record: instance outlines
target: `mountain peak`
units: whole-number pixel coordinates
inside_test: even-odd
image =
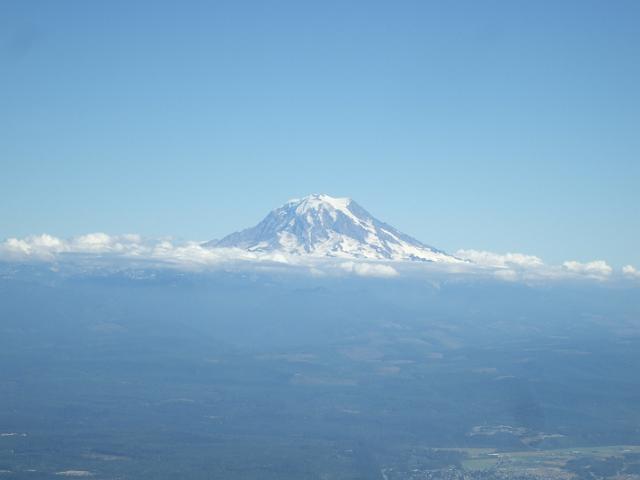
[[[293,199],[271,212],[256,226],[227,236],[218,242],[211,241],[204,245],[211,247],[232,247],[245,249],[251,251],[279,251],[290,254],[345,258],[358,258],[382,260],[412,260],[457,263],[462,261],[415,239],[376,219],[353,200],[347,197],[334,197],[324,194],[313,194],[299,199]]]
[[[296,205],[296,211],[299,213],[303,213],[309,210],[318,210],[322,209],[343,211],[347,209],[352,200],[347,197],[335,197],[325,194],[312,194],[302,198],[289,200],[286,205]]]

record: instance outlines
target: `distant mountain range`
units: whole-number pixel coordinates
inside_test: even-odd
[[[449,263],[463,263],[464,261],[423,243],[378,220],[350,198],[337,198],[322,194],[313,194],[300,199],[295,199],[272,211],[256,226],[229,235],[219,240],[213,240],[203,245],[207,247],[231,247],[260,252],[281,252],[289,254],[358,259],[442,262]]]

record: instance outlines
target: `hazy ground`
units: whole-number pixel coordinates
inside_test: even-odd
[[[448,468],[478,470],[496,468],[496,452],[534,452],[615,445],[640,445],[640,297],[634,289],[588,282],[530,287],[515,283],[464,280],[431,282],[412,279],[313,278],[304,276],[154,273],[153,278],[133,279],[121,274],[69,277],[38,269],[6,273],[0,283],[0,472],[0,479],[86,477],[111,479],[219,478],[223,479],[380,478],[446,478],[442,472],[428,476],[426,471]],[[618,447],[601,455],[604,475],[633,471],[635,447]],[[555,455],[558,472],[590,478],[576,454]],[[606,462],[610,456],[625,459],[626,466]]]

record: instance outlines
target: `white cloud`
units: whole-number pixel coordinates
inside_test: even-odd
[[[279,263],[287,263],[286,258],[280,258],[276,255],[262,255],[235,248],[210,248],[204,247],[198,242],[188,242],[181,244],[175,245],[171,242],[165,240],[153,246],[147,256],[152,259],[166,262],[174,265],[194,268],[211,266],[224,263],[236,261],[269,261]]]
[[[29,236],[22,239],[12,238],[8,239],[0,245],[0,259],[4,257],[10,260],[18,260],[24,258],[31,257],[42,260],[53,259],[56,254],[62,252],[66,251],[67,247],[63,241],[55,237],[46,234]]]
[[[479,265],[495,267],[521,267],[532,268],[545,266],[543,260],[536,256],[519,253],[512,253],[500,254],[492,252],[469,249],[460,249],[455,254],[457,257],[471,261]]]
[[[394,277],[398,275],[398,271],[389,265],[366,262],[358,262],[349,261],[340,264],[340,268],[347,272],[357,274],[355,275],[366,277]]]
[[[289,255],[277,252],[255,252],[234,248],[213,248],[203,247],[201,243],[192,241],[176,243],[168,239],[146,240],[134,234],[112,236],[101,232],[78,236],[65,240],[48,235],[32,236],[21,239],[11,238],[0,244],[0,260],[11,261],[27,261],[31,260],[52,262],[77,259],[85,260],[92,257],[119,258],[150,261],[162,265],[170,265],[178,268],[197,269],[242,262],[250,262],[254,266],[259,263],[264,267],[298,265],[313,268],[315,272],[322,271],[343,273],[347,272],[362,276],[390,277],[399,274],[393,267],[381,264],[362,264],[358,262],[348,262],[336,268],[337,264],[326,259]],[[66,254],[64,259],[58,254]]]
[[[94,257],[140,260],[189,269],[208,267],[231,262],[248,261],[270,264],[284,265],[300,263],[300,261],[279,253],[259,253],[233,248],[211,248],[203,247],[200,242],[186,242],[174,243],[168,239],[148,240],[134,234],[118,235],[114,236],[99,232],[79,236],[64,240],[48,235],[30,236],[22,239],[10,238],[0,243],[0,261],[43,261],[54,262],[79,260],[88,261]]]
[[[143,255],[149,252],[149,245],[138,235],[130,234],[113,236],[103,233],[92,233],[65,240],[46,234],[29,236],[22,239],[10,238],[0,244],[0,259],[17,260],[47,260],[52,261],[56,260],[58,255],[64,253],[87,254],[98,254],[115,253],[130,256]]]
[[[626,277],[636,278],[640,279],[640,270],[636,269],[634,266],[630,265],[626,265],[622,267],[622,272]]]
[[[540,257],[519,253],[511,253],[501,254],[492,252],[469,249],[456,251],[456,256],[469,260],[479,266],[495,269],[493,272],[494,276],[506,281],[536,281],[553,279],[584,278],[600,280],[605,280],[611,277],[614,269],[601,259],[584,263],[573,260],[564,262],[560,265],[547,265]],[[635,276],[634,272],[628,268],[622,272],[629,276]],[[640,271],[637,276],[640,277]]]
[[[471,263],[449,264],[412,262],[393,263],[293,255],[279,253],[253,252],[235,248],[204,248],[200,242],[177,242],[171,239],[146,239],[134,234],[114,235],[98,232],[66,239],[62,239],[46,234],[29,236],[24,238],[10,238],[0,243],[0,261],[11,262],[42,261],[56,263],[69,262],[87,266],[94,265],[98,267],[112,261],[125,265],[143,262],[150,267],[169,267],[187,270],[197,270],[217,268],[248,269],[267,269],[304,267],[311,275],[355,275],[365,277],[395,277],[399,275],[469,275],[477,277],[492,277],[507,281],[535,282],[576,278],[604,280],[612,277],[613,269],[604,261],[600,260],[583,263],[569,260],[561,265],[547,265],[540,257],[519,253],[499,253],[469,249],[456,251],[456,256],[466,259]],[[630,278],[640,278],[640,272],[630,264],[622,268],[622,274]]]
[[[498,278],[505,281],[514,282],[520,280],[520,276],[517,271],[510,269],[500,269],[495,271],[494,275]]]
[[[613,270],[605,261],[601,260],[594,261],[583,263],[576,261],[567,261],[563,263],[564,270],[574,274],[584,275],[591,278],[602,279],[609,277],[612,274]]]

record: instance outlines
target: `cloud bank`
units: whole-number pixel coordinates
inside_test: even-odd
[[[394,277],[399,275],[398,271],[390,265],[367,262],[360,262],[349,261],[340,264],[340,268],[349,273],[353,273],[359,276],[368,277]]]
[[[574,273],[585,275],[592,278],[601,279],[607,278],[613,273],[613,269],[603,260],[590,261],[592,262],[581,263],[577,261],[567,261],[563,263],[563,267],[568,271]]]
[[[623,275],[624,275],[628,277],[636,279],[640,279],[640,270],[636,269],[633,265],[627,265],[622,268]]]
[[[167,267],[186,270],[200,270],[222,268],[304,268],[314,275],[354,275],[364,277],[392,278],[405,274],[418,274],[427,272],[460,275],[489,276],[505,281],[535,282],[566,279],[583,279],[603,281],[613,278],[640,279],[640,271],[628,264],[618,273],[603,260],[584,262],[570,260],[558,265],[547,265],[540,257],[521,253],[499,253],[469,249],[458,250],[455,254],[459,258],[470,260],[468,264],[447,265],[417,262],[386,262],[382,261],[331,259],[320,257],[289,255],[276,252],[253,252],[235,248],[210,248],[197,241],[177,241],[171,238],[157,239],[148,239],[136,234],[114,235],[99,232],[65,239],[46,234],[17,238],[10,238],[0,242],[0,262],[15,263],[46,262],[59,265],[65,263],[88,265],[122,264],[127,265],[142,265],[155,268]]]
[[[511,253],[501,254],[493,252],[473,250],[458,250],[455,255],[472,262],[476,265],[495,269],[493,274],[497,277],[507,281],[549,279],[585,278],[602,281],[611,277],[614,273],[614,269],[603,260],[596,260],[583,263],[575,260],[565,261],[560,266],[546,264],[540,257],[519,253]],[[622,270],[622,274],[629,276],[630,271],[626,266]]]
[[[519,253],[512,253],[500,254],[492,252],[473,250],[467,250],[464,249],[456,251],[455,255],[460,258],[465,259],[477,264],[496,267],[540,267],[544,265],[543,260],[536,256]]]

